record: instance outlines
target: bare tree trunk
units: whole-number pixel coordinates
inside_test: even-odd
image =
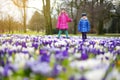
[[[45,19],[45,25],[46,23],[45,28],[45,33],[47,34],[48,29],[47,25],[48,23],[47,22],[46,9],[45,1],[43,0],[42,0],[43,4],[43,11]]]
[[[45,32],[47,35],[52,34],[52,26],[51,17],[50,12],[51,14],[50,9],[50,0],[42,0],[43,4],[43,10],[45,19],[46,27],[45,25],[46,29]],[[46,3],[46,4],[45,5],[45,3]]]
[[[11,21],[9,16],[9,18],[8,29],[10,35],[11,29]]]
[[[23,9],[23,16],[22,14],[23,18],[23,30],[25,34],[26,32],[26,6],[27,8],[26,4],[27,0],[20,0],[22,1],[18,0],[12,0],[12,1],[19,9]],[[20,3],[21,1],[21,5]]]
[[[98,31],[98,33],[99,35],[104,34],[103,27],[103,20],[99,20]]]
[[[71,10],[71,14],[74,24],[74,29],[73,34],[77,34],[77,23],[78,11],[79,7],[78,9],[77,7],[77,10],[75,18],[73,15],[74,13],[72,7],[73,9],[73,4],[74,4],[78,7],[77,4],[77,2],[73,2],[73,0],[71,2],[70,8]]]
[[[92,0],[92,4],[91,11],[91,32],[94,32],[94,1]]]
[[[103,28],[104,24],[104,20],[103,19],[105,18],[100,18],[99,21],[98,29],[98,33],[99,35],[104,34]],[[100,6],[104,5],[103,4],[103,1],[105,0],[100,0]],[[101,14],[101,15],[104,14],[102,9]]]
[[[52,34],[52,25],[51,18],[50,5],[50,0],[46,0],[46,4],[47,8],[46,7],[47,14],[48,22],[49,34]]]
[[[24,20],[23,19],[24,29],[24,33],[26,33],[26,0],[23,0],[23,4],[24,14],[23,18]]]

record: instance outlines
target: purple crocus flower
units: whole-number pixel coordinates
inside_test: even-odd
[[[87,80],[83,75],[79,80]]]
[[[5,65],[4,70],[2,73],[2,76],[7,77],[7,76],[11,75],[10,70],[10,69],[9,65]]]
[[[17,72],[19,69],[17,65],[15,64],[9,64],[9,69],[13,71],[13,72]]]
[[[1,55],[5,52],[3,50],[0,50],[0,55]]]
[[[45,49],[40,49],[40,54],[47,54],[47,50]]]
[[[56,61],[60,61],[64,60],[63,56],[60,54],[59,54],[55,55],[55,57]]]
[[[6,76],[7,77],[8,76],[8,72],[9,68],[7,67],[3,69],[5,70],[2,72],[2,76]]]
[[[66,51],[56,51],[55,56],[55,57],[58,61],[61,60],[62,60],[68,57],[69,55],[68,56],[68,51],[64,50]]]
[[[60,71],[61,71],[60,67],[62,67],[58,64],[55,64],[51,73],[53,73],[50,75],[54,77],[58,75],[59,75]]]
[[[25,69],[32,68],[30,67],[34,66],[35,63],[37,64],[39,62],[35,62],[28,61],[25,63]]]
[[[65,73],[67,69],[64,67],[62,69]]]
[[[8,52],[9,56],[11,56],[13,52],[14,51],[10,50]]]
[[[22,47],[26,47],[25,48],[27,47],[25,42],[22,42]]]
[[[0,60],[0,65],[2,66],[6,65],[5,64],[3,60]]]
[[[70,76],[69,80],[75,80],[75,77],[74,76]]]
[[[38,48],[38,44],[36,43],[32,43],[32,48],[33,46],[36,50]]]
[[[24,78],[22,79],[24,80],[28,80],[30,79],[26,77]]]
[[[27,51],[22,51],[22,53],[26,54],[30,53]]]
[[[81,60],[85,60],[88,59],[88,53],[87,55],[86,51],[82,51],[81,56]]]
[[[42,54],[40,58],[40,61],[45,62],[50,62],[50,56],[47,54]]]
[[[51,72],[51,68],[48,63],[44,62],[40,62],[36,64],[31,67],[31,69],[33,72],[33,73],[45,75],[46,76]]]
[[[105,41],[100,41],[99,45],[105,46],[103,45],[107,42]]]
[[[15,44],[17,46],[21,44],[17,41]]]
[[[68,57],[69,55],[68,56],[68,51],[64,50],[66,51],[63,51],[62,53],[64,57]]]

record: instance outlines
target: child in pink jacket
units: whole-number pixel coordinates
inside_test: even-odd
[[[66,38],[68,38],[68,22],[71,22],[72,20],[73,19],[69,18],[67,13],[64,8],[62,8],[60,13],[58,17],[57,26],[58,31],[59,30],[58,34],[58,38],[60,38],[61,33],[64,31],[66,35]]]

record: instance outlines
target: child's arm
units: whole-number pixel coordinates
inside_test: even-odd
[[[79,21],[78,27],[78,31],[80,31],[81,21]]]
[[[89,33],[90,30],[90,23],[88,19],[88,25],[87,23],[88,31]]]
[[[72,22],[72,19],[70,18],[69,17],[67,21],[69,22]]]
[[[57,25],[57,29],[59,29],[60,25],[60,16],[58,16]]]
[[[72,22],[72,21],[71,17],[70,19],[67,13],[66,14],[67,22]]]

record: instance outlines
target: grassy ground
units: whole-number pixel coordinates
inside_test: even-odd
[[[22,34],[25,35],[23,34],[32,35],[45,35],[45,33],[43,32],[39,32],[39,33],[35,31],[29,31],[26,33],[20,32],[22,33],[18,32],[10,33],[11,34]],[[110,37],[120,37],[120,34],[116,33],[105,34],[101,35],[95,34],[90,34],[90,33],[86,35],[91,36],[98,36],[103,37],[101,36]],[[81,33],[75,35],[73,34],[68,34],[71,36],[81,36]],[[3,34],[10,34],[7,32],[5,33]],[[54,34],[52,35],[56,35],[58,34]],[[62,35],[64,35],[63,33]]]

